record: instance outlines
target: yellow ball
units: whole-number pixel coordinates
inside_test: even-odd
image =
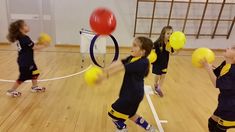
[[[172,48],[176,50],[181,49],[185,46],[186,41],[186,37],[184,33],[179,31],[175,31],[177,32],[173,32],[173,33],[170,37],[169,41]]]
[[[100,74],[101,76],[103,73],[102,69],[98,67],[94,66],[92,67],[85,72],[84,76],[85,82],[88,84],[86,85],[93,86],[97,80]]]
[[[149,62],[152,63],[156,61],[157,59],[157,55],[153,49],[148,56]]]
[[[207,61],[207,62],[211,64],[213,61],[214,63],[215,57],[215,55],[213,51],[208,48],[199,48],[195,50],[192,55],[192,62],[193,66],[200,68],[202,67],[201,60],[205,58]]]
[[[45,33],[41,33],[38,39],[38,43],[41,44],[46,44],[44,43],[50,44],[52,42],[52,38],[47,34]]]

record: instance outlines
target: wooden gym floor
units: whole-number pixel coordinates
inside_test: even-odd
[[[12,83],[0,82],[0,132],[114,132],[114,126],[107,114],[111,104],[117,99],[123,77],[123,72],[94,88],[88,88],[84,82],[82,74],[69,78],[60,80],[44,82],[39,84],[48,88],[45,93],[37,94],[30,92],[30,83],[26,83],[21,86],[19,90],[24,94],[19,98],[11,98],[5,95],[6,90],[12,87]],[[211,84],[208,76],[204,70],[192,67],[191,62],[191,56],[178,55],[176,56],[171,56],[168,73],[163,88],[165,95],[164,99],[152,94],[151,99],[160,119],[169,121],[162,126],[166,132],[207,132],[207,119],[213,112],[216,107],[218,91]],[[83,70],[91,64],[88,57],[85,59],[84,68],[81,68],[81,57],[78,48],[72,47],[69,48],[63,47],[57,48],[50,48],[45,51],[39,52],[35,54],[36,62],[41,72],[40,79],[45,79],[72,74]],[[0,79],[6,79],[13,80],[17,78],[18,74],[18,70],[16,62],[17,54],[14,47],[5,45],[0,47],[0,67],[1,71],[0,75]],[[146,98],[145,97],[140,106],[138,113],[142,115],[152,124],[156,124]],[[130,132],[144,132],[141,128],[137,127],[134,123],[127,121],[128,127]],[[153,85],[153,76],[150,74],[146,80],[146,85]],[[113,55],[109,53],[106,57],[109,63]],[[214,64],[218,64],[223,60],[220,56]],[[128,54],[121,54],[122,57]],[[229,132],[235,132],[233,129]]]

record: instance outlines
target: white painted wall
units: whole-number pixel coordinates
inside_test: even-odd
[[[7,32],[8,28],[7,13],[6,4],[6,0],[0,0],[0,42],[7,42],[6,37]]]
[[[121,46],[130,46],[133,34],[135,12],[136,0],[68,0],[70,1],[64,0],[54,0],[54,13],[55,17],[56,39],[56,44],[76,44],[80,43],[79,29],[84,28],[89,29],[89,17],[92,11],[96,8],[101,6],[106,7],[112,10],[116,16],[117,20],[117,26],[116,30],[113,34],[117,39]],[[195,37],[188,37],[187,45],[186,48],[195,48],[203,46],[213,48],[223,48],[227,47],[227,45],[231,43],[235,43],[235,29],[234,29],[229,40],[222,38],[216,38],[215,39],[205,38],[195,39]],[[6,41],[5,37],[7,32],[7,26],[5,0],[0,0],[0,42],[4,42]],[[164,21],[161,25],[155,25],[155,30],[160,30],[165,23]],[[234,16],[235,10],[231,8],[230,14]],[[176,31],[180,26],[172,24]],[[141,30],[146,30],[144,25],[139,26]],[[161,10],[160,15],[169,14]],[[193,24],[189,24],[189,28],[194,29],[190,26],[195,25]],[[208,15],[213,14],[214,8]],[[195,13],[199,11],[195,11],[194,15],[198,15]],[[173,13],[177,15],[177,12]],[[178,15],[182,15],[179,12]],[[177,6],[174,8],[178,8]],[[222,0],[215,0],[220,1]],[[230,1],[234,2],[233,0]]]
[[[120,44],[125,45],[129,43],[133,35],[134,20],[135,6],[135,0],[128,0],[130,1],[124,0],[71,0],[68,2],[64,0],[56,0],[59,1],[55,3],[55,14],[57,43],[63,43],[61,44],[67,43],[71,44],[78,43],[80,42],[79,35],[79,31],[82,27],[83,28],[89,29],[89,17],[92,11],[96,8],[101,6],[103,7],[107,7],[112,10],[115,14],[117,18],[117,23],[116,31],[112,34],[116,37]],[[63,14],[65,15],[60,15]]]

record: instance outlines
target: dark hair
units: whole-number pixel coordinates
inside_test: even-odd
[[[136,38],[137,39],[140,41],[141,44],[141,47],[140,48],[144,50],[145,50],[145,54],[144,57],[147,57],[150,53],[153,47],[153,43],[152,40],[146,37],[144,37],[141,36]]]
[[[14,42],[18,39],[23,36],[22,32],[20,30],[23,26],[24,22],[25,24],[24,20],[18,20],[16,21],[11,23],[9,27],[8,32],[7,39],[11,42],[13,43]]]
[[[154,42],[154,45],[156,48],[157,44],[163,45],[164,44],[165,34],[167,30],[173,30],[172,26],[168,26],[170,25],[163,27],[163,30],[162,28],[161,33],[158,39]]]
[[[152,40],[146,37],[136,37],[138,38],[135,38],[139,40],[141,44],[140,48],[144,50],[145,50],[145,55],[142,57],[148,57],[148,56],[150,53],[153,47],[153,43]],[[145,75],[145,77],[149,74],[150,64],[149,62],[149,65],[147,71]]]

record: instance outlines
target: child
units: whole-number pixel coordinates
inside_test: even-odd
[[[154,48],[158,58],[153,64],[152,62],[152,72],[155,76],[154,90],[156,94],[157,94],[161,97],[163,97],[164,96],[162,90],[161,90],[165,77],[166,72],[167,74],[167,70],[169,58],[169,54],[174,52],[173,48],[171,48],[168,42],[171,35],[173,31],[173,28],[170,26],[165,26],[162,30],[159,38],[154,43]]]
[[[149,39],[145,37],[138,37],[134,40],[132,48],[131,55],[125,59],[121,61],[117,61],[113,63],[108,67],[104,69],[104,74],[100,78],[98,82],[102,81],[103,79],[115,74],[123,70],[125,71],[125,73],[122,85],[119,96],[115,103],[112,104],[112,108],[108,113],[117,128],[116,132],[127,132],[127,127],[125,123],[126,120],[129,119],[133,121],[144,129],[149,132],[156,132],[156,129],[151,125],[142,117],[136,114],[138,107],[144,96],[144,79],[148,74],[149,70],[149,66],[150,64],[147,58],[147,57],[150,53],[153,46],[153,42]]]
[[[35,45],[34,43],[27,34],[29,32],[29,28],[27,24],[22,20],[18,20],[10,24],[9,31],[9,33],[7,37],[10,42],[15,43],[17,44],[18,50],[18,56],[17,63],[18,61],[19,70],[20,74],[19,77],[15,83],[12,88],[7,91],[7,95],[11,96],[12,97],[17,97],[21,96],[21,93],[15,90],[25,81],[31,79],[32,81],[32,86],[31,91],[34,92],[43,92],[45,91],[45,87],[39,87],[37,83],[37,79],[39,75],[39,72],[36,65],[34,61],[34,50],[39,50],[44,48],[48,46],[48,44],[39,45]]]
[[[207,71],[213,84],[216,88],[219,88],[220,92],[218,99],[218,106],[213,115],[209,118],[208,123],[208,127],[210,132],[225,132],[230,128],[235,128],[235,45],[230,48],[227,49],[224,55],[225,59],[225,60],[219,67],[214,70],[213,69],[212,65],[208,64],[206,60],[203,60],[202,63],[204,67]]]

